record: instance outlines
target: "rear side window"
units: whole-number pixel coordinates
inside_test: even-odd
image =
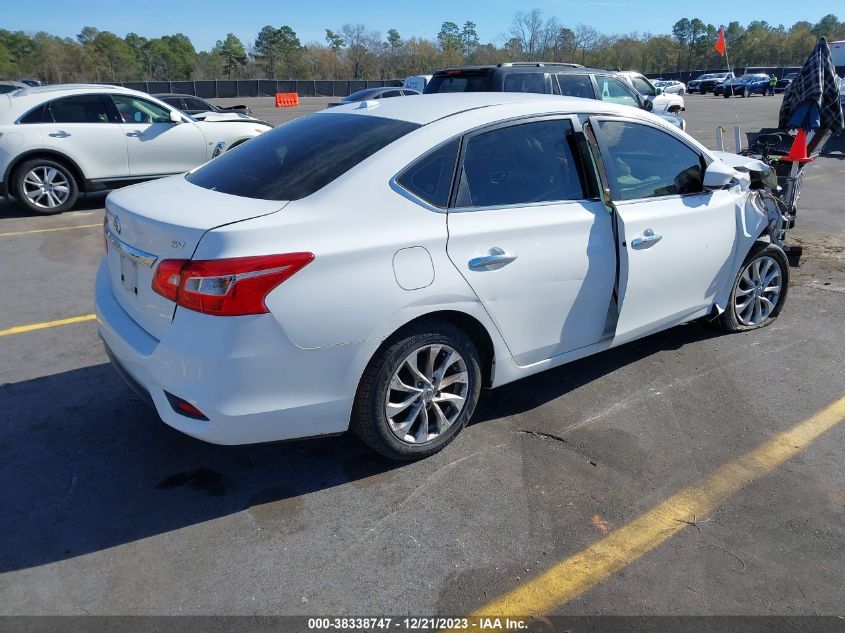
[[[242,197],[271,200],[297,200],[314,193],[392,142],[418,128],[419,124],[367,115],[319,113],[297,119],[258,136],[242,146],[221,156],[186,176],[188,181],[200,187]]]
[[[423,200],[436,207],[443,208],[447,206],[452,182],[459,144],[458,140],[454,140],[438,148],[419,159],[407,169],[397,178],[397,182],[403,187]]]
[[[52,122],[49,112],[45,103],[44,104],[34,109],[21,118],[19,122],[23,124],[28,124]]]
[[[107,103],[104,97],[100,95],[78,95],[55,100],[48,104],[49,110],[55,123],[106,123],[110,122]]]
[[[570,120],[547,120],[512,125],[471,136],[466,142],[461,175],[455,207],[482,207],[584,199],[584,192],[573,152],[574,141]]]
[[[560,94],[567,96],[591,99],[595,99],[595,94],[591,80],[588,75],[562,74],[558,74],[557,77],[560,88]]]
[[[425,94],[434,93],[467,92],[487,92],[491,90],[492,73],[478,74],[462,74],[444,75],[437,75],[433,77],[424,90]]]
[[[616,200],[630,200],[672,195],[685,195],[703,192],[704,163],[701,155],[668,133],[643,124],[619,121],[600,121],[599,126],[602,139],[610,156],[603,156],[611,181],[612,194]]]
[[[509,92],[518,92],[546,94],[545,83],[545,73],[506,73],[504,80],[504,91]]]
[[[184,100],[185,104],[185,108],[191,110],[212,110],[207,103],[203,101],[196,98],[190,97],[185,97]]]

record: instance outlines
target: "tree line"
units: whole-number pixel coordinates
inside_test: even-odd
[[[452,65],[526,61],[575,62],[594,67],[632,69],[647,73],[724,68],[726,63],[712,48],[720,27],[695,18],[684,18],[676,22],[669,33],[606,34],[587,24],[568,26],[536,9],[515,14],[506,32],[491,43],[481,42],[474,22],[444,22],[435,37],[405,37],[393,28],[384,35],[361,24],[348,24],[332,29],[326,28],[324,40],[302,43],[292,26],[264,26],[253,40],[245,43],[230,32],[209,50],[197,51],[187,35],[180,33],[149,39],[131,32],[124,37],[86,25],[75,38],[61,38],[42,31],[34,34],[0,29],[0,78],[36,78],[49,83],[74,82],[117,82],[151,80],[253,79],[394,79]],[[787,28],[761,20],[742,25],[734,20],[725,26],[729,58],[733,67],[801,65],[820,35],[832,40],[845,39],[845,23],[830,13],[815,23],[800,21]]]

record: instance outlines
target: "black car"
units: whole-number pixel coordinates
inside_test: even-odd
[[[714,73],[705,73],[687,83],[687,91],[690,93],[698,92],[705,95],[708,92],[713,92],[725,82],[734,79],[734,74],[730,72],[718,72]]]
[[[791,85],[792,81],[798,76],[798,72],[793,72],[786,75],[778,81],[775,87],[775,93],[785,92],[787,88]]]
[[[218,106],[196,96],[178,94],[167,93],[163,94],[153,94],[154,97],[178,109],[187,114],[192,115],[205,112],[236,113],[246,115],[251,115],[251,110],[245,105],[235,105],[227,107],[222,106]]]
[[[594,99],[651,110],[654,105],[638,93],[622,78],[611,71],[589,68],[576,64],[537,62],[513,62],[494,65],[454,67],[435,71],[423,94],[458,92],[524,92],[567,96]],[[685,121],[674,114],[662,111],[653,113],[685,130]]]
[[[329,108],[344,105],[350,103],[370,100],[406,96],[421,95],[421,93],[415,90],[395,86],[393,87],[385,87],[364,89],[353,93],[334,102],[330,102],[327,107]]]
[[[768,93],[770,85],[770,77],[764,73],[750,73],[726,82],[719,87],[719,92],[713,91],[716,95],[721,94],[726,98],[733,96],[749,97],[753,94],[757,94],[764,95]]]

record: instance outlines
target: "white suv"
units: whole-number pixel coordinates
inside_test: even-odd
[[[0,96],[0,193],[13,197],[31,211],[45,215],[70,210],[81,192],[99,191],[186,171],[271,128],[255,120],[199,121],[144,93],[118,87],[97,85],[61,85],[22,89]]]
[[[685,110],[685,104],[684,99],[680,95],[667,93],[662,89],[656,86],[649,80],[640,73],[632,72],[620,72],[616,74],[622,77],[640,94],[648,101],[652,102],[654,112],[667,111],[676,115]]]

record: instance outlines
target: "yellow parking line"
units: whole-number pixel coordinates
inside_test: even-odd
[[[41,233],[45,233],[59,231],[64,231],[97,227],[102,227],[103,223],[95,223],[97,224],[92,224],[67,227],[61,227],[46,229],[42,229],[22,231],[2,233],[0,233],[0,237],[9,237],[18,236]]]
[[[697,518],[702,518],[751,483],[767,475],[806,448],[823,433],[845,420],[845,396],[790,429],[776,435],[740,457],[725,464],[697,483],[679,492],[580,552],[559,563],[540,575],[477,609],[469,618],[488,616],[540,616],[577,597],[659,546],[673,536],[686,528]]]
[[[15,334],[19,334],[49,328],[77,323],[89,321],[96,319],[96,315],[92,314],[84,315],[51,321],[13,327],[8,329],[0,330],[0,337]]]

